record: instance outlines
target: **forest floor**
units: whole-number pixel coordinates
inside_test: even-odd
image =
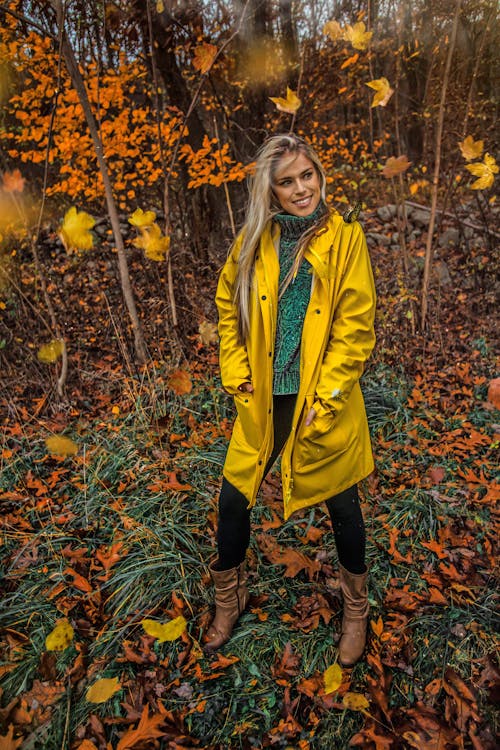
[[[494,257],[484,237],[459,235],[438,253],[426,335],[415,330],[415,296],[402,284],[398,243],[379,241],[396,230],[374,214],[366,221],[378,292],[377,346],[362,381],[373,440],[377,471],[362,486],[370,568],[370,630],[366,657],[326,692],[323,672],[336,663],[341,609],[333,535],[321,506],[283,521],[279,475],[275,471],[264,484],[254,516],[249,561],[251,600],[229,643],[213,658],[201,649],[213,598],[206,567],[215,550],[216,498],[234,410],[218,381],[216,344],[197,332],[197,322],[213,323],[214,270],[177,279],[187,304],[180,299],[184,349],[172,345],[161,274],[132,254],[133,278],[153,359],[142,368],[132,362],[112,250],[73,259],[63,255],[48,235],[43,258],[52,297],[69,341],[70,367],[64,400],[56,395],[57,365],[44,365],[35,358],[43,328],[37,310],[40,288],[29,257],[19,253],[18,286],[5,299],[0,327],[2,442],[0,446],[0,497],[2,504],[2,567],[0,748],[95,750],[158,748],[341,750],[353,746],[378,750],[471,748],[493,750],[499,727],[498,602],[497,573],[499,413],[488,400],[488,387],[495,374]],[[58,456],[47,447],[46,438],[60,434],[72,439],[76,452]],[[418,237],[412,246],[409,284],[416,287],[424,259]],[[177,636],[159,628],[156,637],[145,619],[165,624],[182,616],[188,624]]]

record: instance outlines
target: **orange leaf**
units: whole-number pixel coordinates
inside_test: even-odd
[[[383,176],[387,178],[391,178],[400,174],[404,172],[408,169],[411,164],[405,155],[398,157],[389,157],[382,171]]]
[[[19,169],[15,169],[10,173],[6,172],[3,176],[3,187],[4,191],[9,193],[16,192],[21,193],[24,189],[24,185],[25,181],[21,174]]]
[[[495,408],[500,409],[500,378],[496,378],[490,381],[488,389],[487,398],[488,402],[492,404]]]
[[[443,547],[435,540],[431,540],[428,542],[420,542],[421,546],[425,547],[436,554],[439,559],[445,559],[448,555],[443,551]]]
[[[359,53],[355,53],[354,55],[346,59],[341,66],[341,70],[346,68],[354,64],[358,61],[359,57]]]
[[[73,585],[78,589],[86,593],[92,592],[92,587],[88,580],[78,573],[72,568],[68,566],[63,572],[64,575],[69,575],[73,577]]]
[[[211,44],[205,42],[195,48],[195,55],[193,59],[193,66],[203,74],[207,73],[213,65],[218,49],[217,47]]]
[[[382,618],[381,619],[380,615],[377,621],[373,620],[370,621],[370,624],[373,631],[378,638],[380,638],[384,628],[384,626]]]
[[[1,750],[16,750],[24,741],[24,736],[16,739],[13,738],[14,726],[13,724],[9,724],[9,729],[6,735],[0,735],[0,746]]]
[[[190,374],[187,371],[178,369],[171,373],[167,381],[167,385],[178,395],[182,395],[190,393],[192,389],[192,383]]]
[[[128,750],[136,745],[140,742],[160,737],[165,735],[166,731],[158,729],[158,726],[164,722],[165,717],[161,714],[155,714],[150,717],[148,715],[148,705],[145,705],[139,722],[136,728],[127,730],[118,743],[116,750]]]
[[[430,593],[429,602],[435,604],[441,604],[445,605],[448,604],[448,601],[438,589],[434,587],[430,587],[429,592]]]

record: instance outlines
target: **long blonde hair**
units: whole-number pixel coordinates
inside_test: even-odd
[[[282,209],[273,191],[273,179],[280,159],[286,154],[297,155],[301,152],[311,161],[317,172],[320,182],[321,200],[325,203],[326,177],[318,156],[311,146],[301,138],[293,134],[273,135],[266,140],[257,153],[255,171],[250,183],[250,194],[246,214],[246,220],[242,233],[242,239],[234,291],[234,300],[238,313],[238,327],[240,340],[243,344],[249,332],[250,298],[256,252],[263,232],[266,226]],[[302,235],[299,241],[293,266],[285,281],[281,294],[294,276],[299,266],[310,238],[328,221],[329,212],[325,211],[314,225]]]

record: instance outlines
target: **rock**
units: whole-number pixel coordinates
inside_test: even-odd
[[[396,205],[392,204],[388,204],[388,205],[377,208],[377,214],[380,219],[385,222],[390,221],[396,216],[397,210]]]
[[[389,246],[391,243],[391,237],[385,235],[380,233],[372,232],[367,232],[366,237],[368,244],[374,245],[378,245]]]
[[[433,266],[433,275],[438,281],[442,286],[451,285],[452,281],[447,264],[442,260],[437,260]]]
[[[459,242],[460,234],[458,230],[454,228],[448,228],[440,235],[438,243],[440,247],[446,247],[449,245],[458,245]]]
[[[417,225],[423,227],[428,227],[429,224],[430,212],[425,210],[417,209],[412,208],[409,217],[412,222]]]

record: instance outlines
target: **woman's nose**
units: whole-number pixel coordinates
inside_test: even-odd
[[[304,183],[300,180],[297,180],[296,185],[296,192],[298,193],[302,193],[305,191],[305,187]]]

